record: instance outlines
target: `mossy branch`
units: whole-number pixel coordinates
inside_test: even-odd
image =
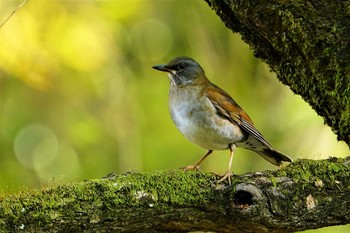
[[[227,27],[233,31],[241,34],[243,40],[251,46],[256,57],[263,59],[277,75],[282,82],[290,87],[294,93],[301,95],[303,99],[313,107],[338,136],[339,140],[343,140],[350,146],[350,129],[349,125],[350,119],[350,0],[341,1],[325,0],[303,0],[287,1],[273,0],[269,1],[241,0],[205,0],[220,17]]]
[[[280,170],[234,176],[231,188],[225,183],[217,184],[215,175],[202,172],[185,172],[180,170],[170,171],[158,171],[143,173],[130,173],[106,178],[46,187],[33,190],[27,190],[15,195],[1,195],[0,200],[0,232],[15,232],[21,230],[28,232],[79,232],[83,231],[100,232],[183,232],[194,231],[237,232],[291,232],[303,230],[350,223],[350,157],[343,159],[333,158],[319,161],[305,160],[299,160]]]

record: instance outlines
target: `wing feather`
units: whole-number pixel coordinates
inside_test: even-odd
[[[225,118],[235,124],[237,124],[244,130],[258,140],[270,148],[272,147],[257,129],[254,127],[253,122],[246,112],[234,101],[230,95],[223,90],[213,84],[213,86],[209,86],[206,90],[207,97],[211,102],[216,109],[218,115]]]

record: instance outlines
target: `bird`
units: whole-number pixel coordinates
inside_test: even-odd
[[[205,72],[198,62],[189,57],[181,56],[173,59],[166,64],[152,66],[155,70],[166,72],[170,80],[170,87],[168,99],[168,104],[169,110],[172,120],[180,132],[190,141],[207,150],[206,154],[198,161],[195,164],[185,167],[185,170],[198,170],[202,162],[215,150],[230,150],[230,157],[227,170],[217,182],[220,183],[227,179],[230,187],[232,172],[231,170],[233,157],[237,147],[243,148],[257,153],[269,162],[277,166],[281,165],[282,161],[289,162],[293,162],[290,157],[274,149],[271,145],[256,128],[248,115],[235,101],[228,93],[211,82],[206,76]]]

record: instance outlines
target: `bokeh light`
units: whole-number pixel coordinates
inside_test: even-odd
[[[323,120],[300,97],[293,94],[288,87],[282,85],[266,65],[253,57],[253,53],[238,35],[230,32],[204,1],[120,0],[92,1],[47,1],[31,0],[12,17],[0,30],[0,186],[2,190],[12,190],[16,187],[38,187],[41,183],[51,179],[78,180],[101,177],[111,172],[123,172],[134,169],[144,171],[163,169],[176,169],[196,162],[206,151],[187,141],[177,130],[171,121],[167,105],[169,82],[167,76],[152,69],[152,65],[165,63],[176,56],[186,55],[194,58],[201,64],[210,80],[230,93],[252,118],[256,126],[275,147],[295,159],[301,158],[322,159],[332,156],[346,156],[350,154],[345,142],[338,142],[329,127],[323,124]],[[233,171],[238,174],[276,168],[250,151],[238,149],[233,160]],[[223,173],[227,167],[228,151],[217,151],[203,163],[202,170]],[[5,0],[0,3],[0,21],[10,14],[22,1]]]
[[[19,162],[26,167],[30,168],[34,168],[39,170],[47,166],[54,160],[57,155],[58,148],[58,144],[56,135],[48,128],[44,126],[35,124],[26,127],[21,130],[16,137],[14,143],[14,148],[15,154]]]

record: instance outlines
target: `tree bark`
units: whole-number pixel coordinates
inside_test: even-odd
[[[145,173],[130,173],[117,176],[111,175],[103,179],[90,180],[60,185],[54,185],[35,190],[28,190],[18,194],[0,197],[0,232],[13,232],[21,230],[28,232],[79,232],[83,231],[100,232],[176,232],[201,231],[228,232],[292,232],[323,227],[350,223],[350,157],[343,159],[331,158],[327,160],[316,161],[306,160],[299,160],[280,170],[246,174],[233,177],[231,188],[226,182],[217,184],[217,177],[212,174],[196,171],[185,172],[180,170],[170,171],[157,171]]]
[[[228,28],[241,34],[243,40],[251,46],[256,57],[260,58],[269,65],[272,70],[276,73],[279,80],[290,87],[293,92],[300,95],[319,114],[338,136],[338,140],[343,140],[350,146],[350,42],[350,0],[339,1],[329,0],[303,0],[287,1],[273,0],[269,1],[241,0],[205,0],[221,18]]]

